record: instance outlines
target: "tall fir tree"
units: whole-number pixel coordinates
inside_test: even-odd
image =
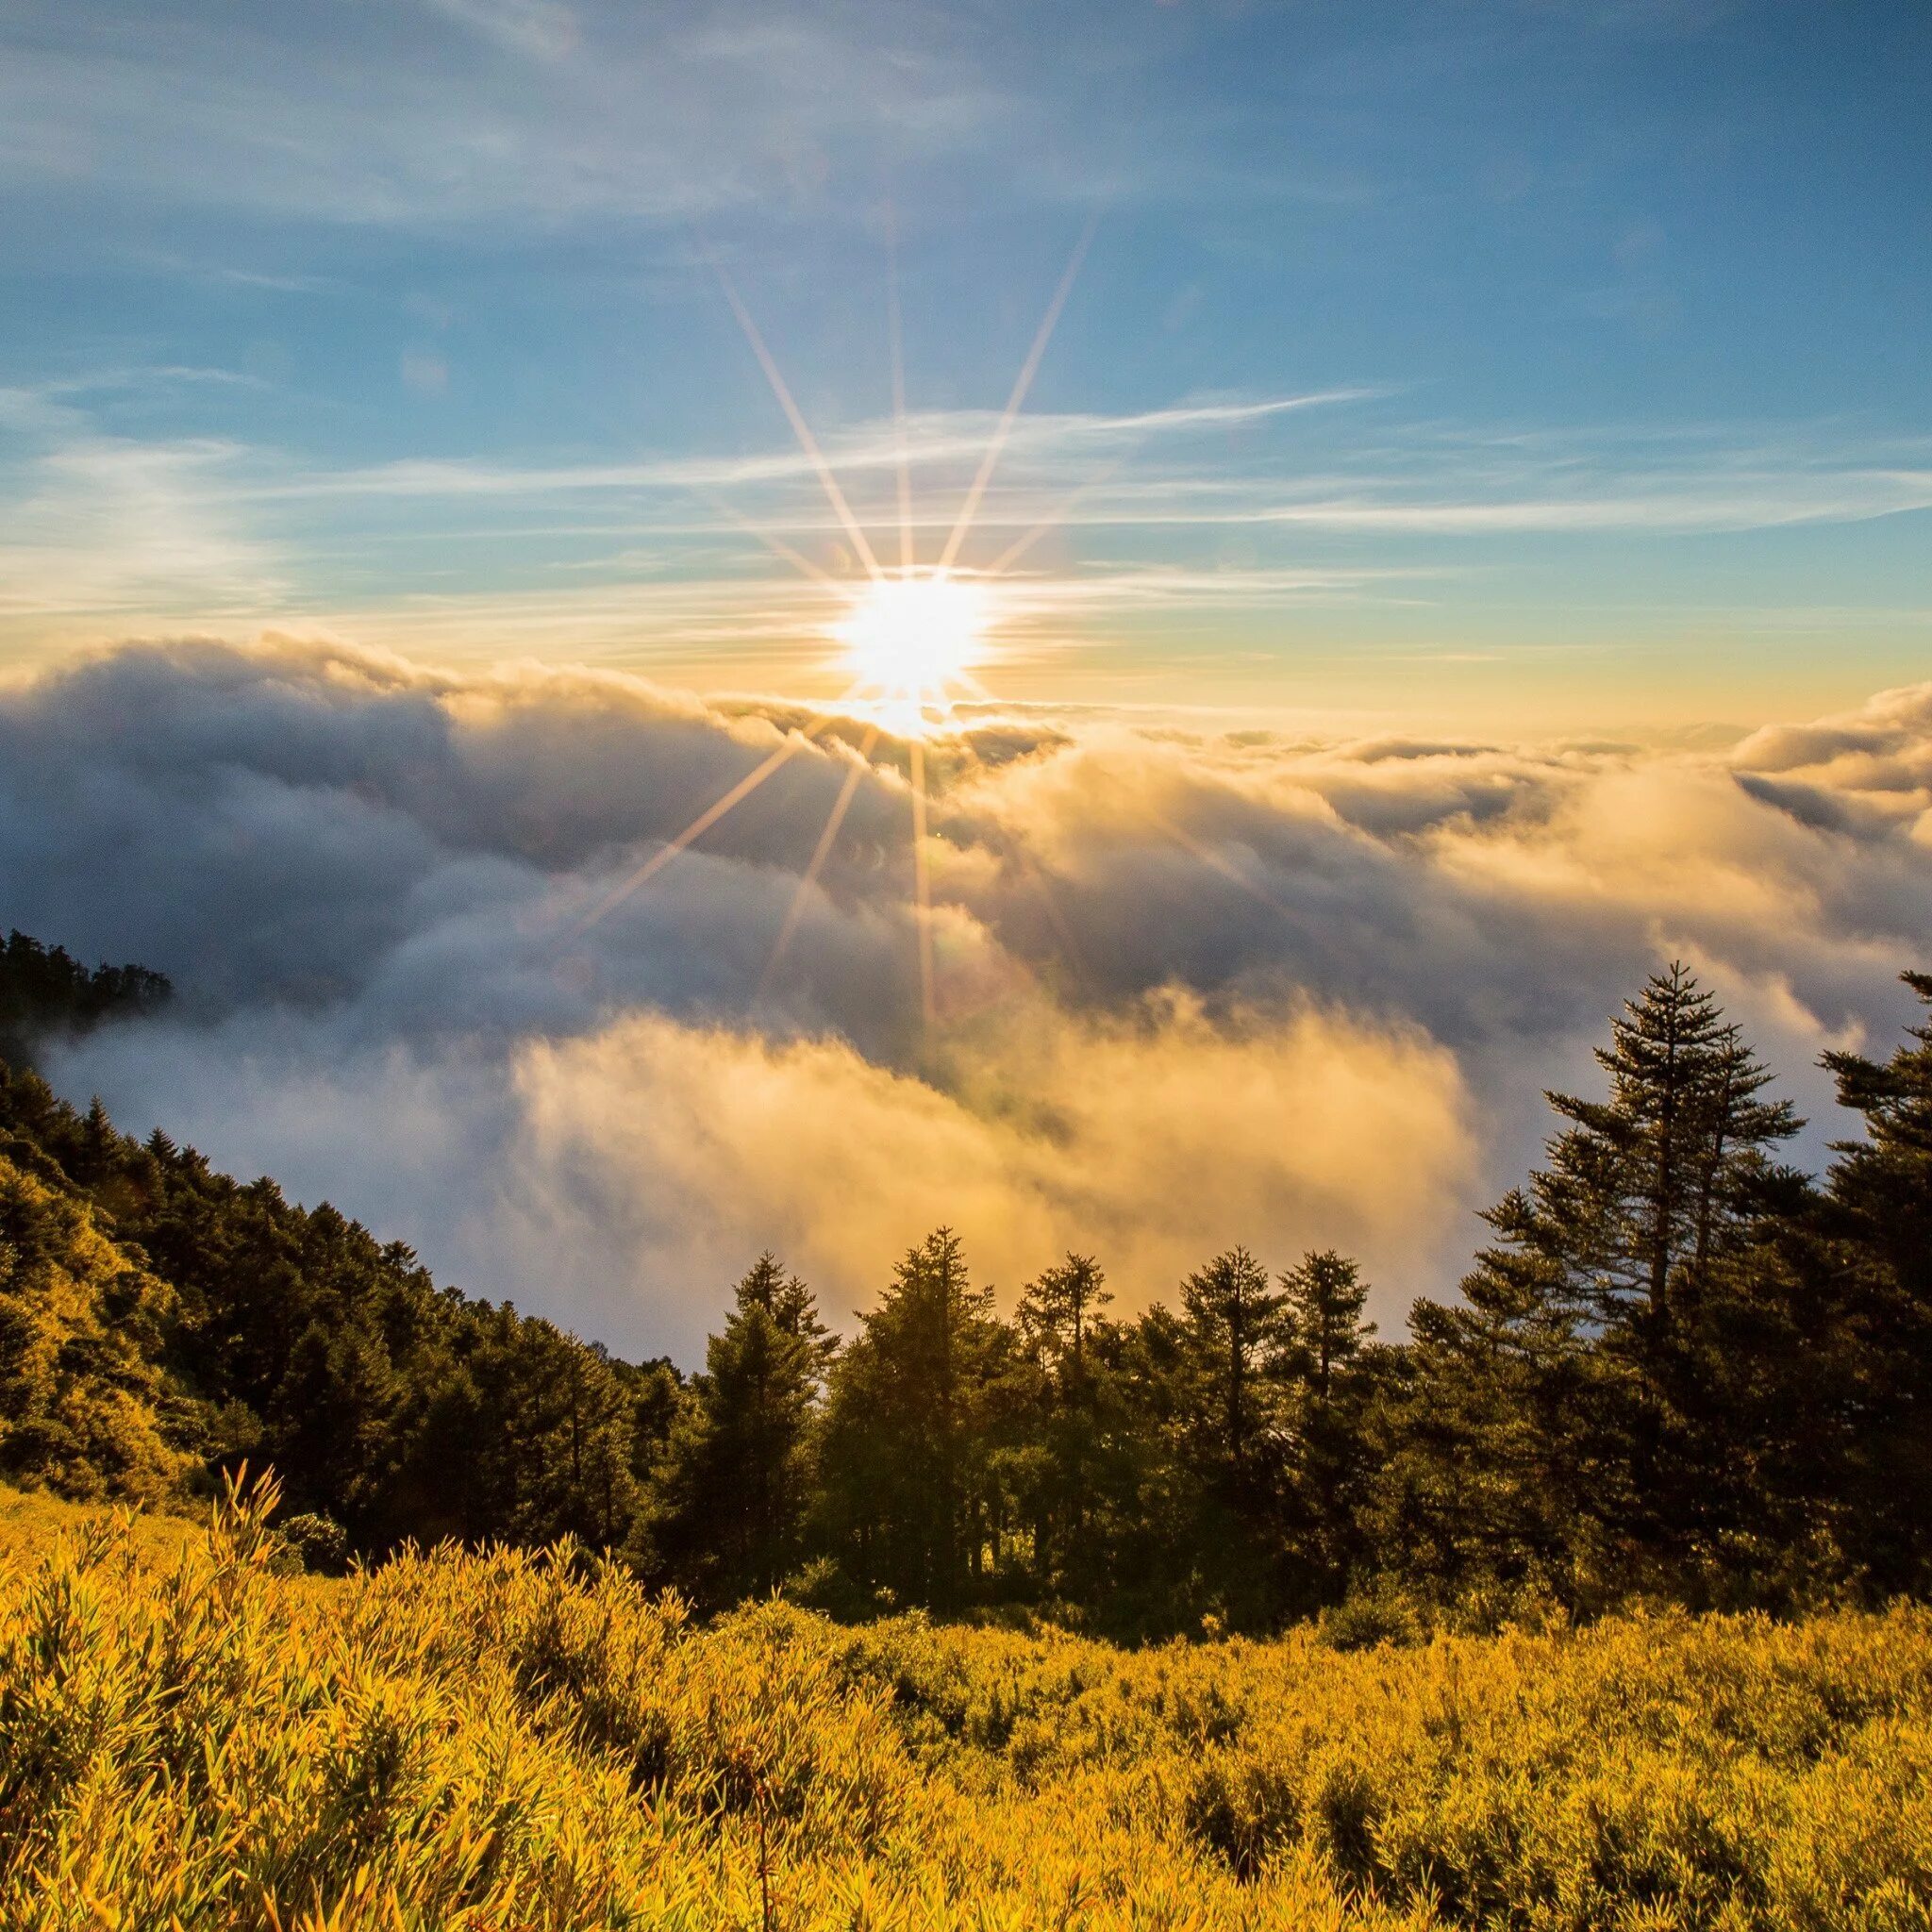
[[[1101,1449],[1101,1381],[1092,1349],[1101,1309],[1114,1299],[1093,1257],[1071,1252],[1024,1289],[1017,1313],[1019,1331],[1039,1373],[1039,1445],[1025,1490],[1031,1506],[1035,1569],[1059,1585],[1091,1585],[1096,1569],[1093,1542],[1093,1491]]]
[[[1009,1331],[993,1317],[991,1291],[972,1287],[959,1238],[943,1226],[905,1255],[877,1307],[861,1317],[862,1330],[832,1372],[824,1441],[828,1530],[864,1582],[889,1588],[899,1599],[948,1608],[963,1600],[980,1575],[985,1537],[1000,1505],[991,1469],[1012,1358]]]
[[[1307,1252],[1297,1265],[1280,1277],[1287,1334],[1284,1369],[1290,1393],[1291,1527],[1307,1573],[1307,1589],[1327,1597],[1339,1591],[1357,1555],[1357,1520],[1369,1470],[1370,1452],[1365,1424],[1374,1383],[1370,1348],[1376,1325],[1364,1318],[1369,1291],[1355,1261],[1331,1249]]]
[[[821,1379],[840,1349],[838,1339],[821,1318],[814,1294],[804,1281],[788,1271],[769,1248],[761,1253],[734,1290],[735,1306],[741,1315],[755,1307],[762,1308],[780,1331],[803,1342],[811,1359],[815,1378]]]
[[[1384,1525],[1450,1568],[1537,1573],[1579,1594],[1612,1591],[1644,1565],[1674,1560],[1710,1529],[1707,1369],[1697,1341],[1712,1327],[1707,1301],[1729,1261],[1752,1244],[1779,1174],[1768,1152],[1800,1126],[1789,1104],[1759,1098],[1771,1076],[1688,968],[1674,961],[1612,1023],[1612,1042],[1596,1054],[1610,1081],[1607,1099],[1547,1096],[1568,1125],[1547,1142],[1545,1165],[1484,1216],[1497,1236],[1461,1284],[1461,1307],[1419,1303],[1412,1318],[1415,1433],[1390,1477],[1399,1503],[1385,1497]]]
[[[1711,1263],[1748,1237],[1757,1191],[1770,1168],[1766,1150],[1794,1135],[1801,1124],[1790,1103],[1758,1098],[1771,1078],[1715,1000],[1681,961],[1650,975],[1641,994],[1611,1023],[1612,1041],[1595,1057],[1609,1077],[1609,1094],[1603,1102],[1551,1092],[1550,1104],[1574,1125],[1550,1143],[1548,1170],[1533,1176],[1530,1196],[1514,1194],[1490,1219],[1503,1235],[1561,1255],[1578,1318],[1655,1358],[1668,1348],[1681,1300],[1693,1296]]]
[[[1129,1479],[1138,1520],[1117,1540],[1124,1571],[1157,1626],[1183,1628],[1206,1613],[1246,1629],[1267,1624],[1280,1598],[1286,1557],[1288,1298],[1249,1249],[1224,1250],[1182,1280],[1178,1310],[1157,1305],[1122,1335],[1117,1383],[1122,1417],[1133,1443],[1118,1474]]]
[[[811,1291],[767,1251],[740,1282],[724,1330],[708,1342],[706,1372],[693,1379],[690,1398],[675,1425],[656,1478],[648,1531],[654,1560],[703,1603],[715,1606],[769,1593],[800,1563],[812,1489],[811,1431],[821,1382],[838,1346],[818,1314]]]
[[[1838,1143],[1839,1161],[1830,1178],[1826,1241],[1812,1249],[1814,1282],[1823,1261],[1825,1291],[1839,1307],[1842,1394],[1859,1424],[1857,1439],[1830,1486],[1848,1499],[1850,1555],[1881,1591],[1932,1591],[1932,1527],[1923,1501],[1932,1487],[1932,1020],[1907,1028],[1909,1041],[1882,1064],[1845,1051],[1827,1055],[1824,1063],[1837,1078],[1840,1101],[1864,1121],[1864,1139]],[[1921,1001],[1932,1008],[1932,973],[1914,971],[1901,976]]]
[[[1356,1262],[1332,1249],[1306,1254],[1296,1267],[1281,1275],[1291,1373],[1318,1401],[1330,1400],[1376,1332],[1375,1324],[1363,1319],[1369,1292]]]
[[[1181,1300],[1196,1391],[1192,1426],[1210,1490],[1237,1519],[1256,1524],[1266,1519],[1274,1505],[1280,1470],[1282,1374],[1291,1337],[1286,1292],[1273,1288],[1267,1269],[1243,1246],[1219,1254],[1182,1283]]]

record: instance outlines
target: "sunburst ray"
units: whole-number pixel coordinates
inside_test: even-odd
[[[754,768],[602,898],[569,928],[574,937],[583,934],[645,884],[825,729],[838,714],[836,708],[788,733],[783,742]],[[849,690],[840,701],[841,706],[852,695]]]
[[[1052,299],[1010,393],[992,438],[941,555],[940,569],[949,569],[956,559],[976,516],[981,500],[994,472],[1097,229],[1099,217],[1096,213],[1086,225]]]
[[[877,579],[882,574],[874,553],[755,322],[721,259],[711,253],[709,258],[724,292],[803,451],[819,477],[829,505],[852,541],[856,555],[870,575]]]
[[[1222,854],[1151,807],[1142,806],[1141,810],[1147,821],[1205,866],[1259,903],[1279,913],[1288,913],[1291,909],[1287,904],[1257,884]]]
[[[687,485],[691,492],[714,511],[755,539],[774,556],[791,566],[809,582],[843,594],[844,588],[839,579],[813,562],[801,552],[770,530],[745,515],[716,492],[702,485]]]
[[[936,996],[932,932],[932,914],[926,836],[927,807],[923,740],[915,734],[909,741],[909,763],[911,778],[915,905],[922,1014],[924,1026],[929,1031],[936,1023]]]
[[[754,995],[755,1005],[766,995],[800,922],[819,875],[831,852],[860,781],[869,774],[871,755],[880,734],[877,725],[869,726],[859,746],[857,759],[851,764],[805,871],[794,892]]]
[[[957,574],[955,569],[1095,236],[1098,214],[1087,222],[1039,325],[936,566],[918,571],[908,424],[895,209],[887,204],[889,340],[900,564],[889,577],[729,273],[700,237],[724,294],[873,589],[861,599],[783,538],[701,489],[707,502],[807,579],[851,601],[843,634],[855,659],[864,655],[853,629],[882,631],[887,663],[861,666],[867,673],[838,702],[842,707],[862,691],[910,711],[907,730],[921,1014],[928,1032],[936,1025],[938,1010],[926,732],[953,717],[954,686],[991,700],[964,659],[973,638],[956,651],[961,661],[941,663],[949,630],[975,633],[985,619],[973,619],[960,599],[979,594],[974,587],[1010,566],[1064,516],[1092,482],[1081,485],[1046,519],[1008,545],[991,571]],[[574,929],[582,933],[648,882],[795,755],[832,720],[829,711],[788,739],[600,900]],[[767,993],[803,917],[871,759],[880,728],[874,722],[846,774],[804,873],[798,880],[754,995],[754,1006]],[[1021,854],[1074,974],[1088,976],[1074,935],[1038,862]],[[902,588],[918,620],[885,600],[901,597]],[[968,739],[967,756],[984,763]]]

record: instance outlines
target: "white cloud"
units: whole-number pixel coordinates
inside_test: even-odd
[[[1453,1281],[1475,1235],[1470,1212],[1519,1174],[1547,1125],[1539,1090],[1585,1082],[1609,1011],[1662,957],[1688,957],[1741,1016],[1813,1123],[1808,1158],[1836,1132],[1819,1050],[1890,1040],[1907,1004],[1893,982],[1932,930],[1932,694],[1923,686],[1719,752],[1149,733],[1107,717],[989,716],[978,738],[930,746],[939,1031],[921,1028],[903,745],[881,748],[776,974],[771,948],[856,750],[837,737],[803,746],[742,808],[598,921],[584,915],[776,744],[791,715],[725,712],[624,677],[535,670],[461,676],[314,641],[242,653],[209,645],[122,650],[0,692],[0,854],[12,920],[92,956],[142,958],[177,975],[185,999],[169,1024],[97,1034],[58,1063],[66,1088],[201,1143],[223,1166],[269,1171],[419,1244],[439,1271],[643,1347],[692,1349],[730,1274],[765,1241],[779,1242],[839,1307],[857,1303],[929,1221],[953,1219],[1008,1290],[1068,1242],[1101,1249],[1131,1304],[1165,1290],[1191,1257],[1244,1239],[1277,1259],[1331,1241],[1369,1260],[1384,1313]]]
[[[237,609],[256,613],[286,594],[272,547],[251,533],[229,495],[232,475],[245,455],[235,444],[214,438],[142,441],[108,434],[60,394],[132,379],[127,371],[47,391],[0,390],[0,428],[12,432],[17,455],[10,472],[0,472],[0,618],[9,613],[125,613],[189,609],[212,619]],[[166,371],[165,378],[225,376],[225,373]]]

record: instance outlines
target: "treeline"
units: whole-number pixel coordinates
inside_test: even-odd
[[[1650,979],[1600,1051],[1607,1097],[1549,1096],[1560,1122],[1540,1170],[1486,1215],[1492,1235],[1454,1302],[1416,1301],[1406,1341],[1375,1337],[1358,1268],[1335,1252],[1310,1253],[1278,1274],[1240,1247],[1214,1257],[1181,1283],[1177,1304],[1116,1321],[1095,1260],[1074,1253],[1027,1286],[1009,1323],[971,1282],[958,1241],[943,1228],[908,1255],[850,1345],[831,1353],[802,1287],[761,1260],[691,1387],[657,1483],[650,1531],[666,1572],[719,1603],[794,1575],[834,1606],[872,1597],[951,1610],[1005,1595],[1068,1606],[1115,1632],[1189,1627],[1204,1614],[1255,1628],[1340,1602],[1418,1596],[1505,1612],[1533,1595],[1587,1614],[1642,1594],[1699,1605],[1789,1607],[1827,1595],[1924,1593],[1932,1579],[1932,1039],[1924,1026],[1886,1064],[1830,1055],[1841,1102],[1864,1125],[1819,1182],[1777,1158],[1801,1124],[1711,994],[1675,965]],[[1932,1002],[1932,975],[1906,975]]]
[[[1611,1028],[1603,1099],[1551,1095],[1559,1121],[1541,1167],[1486,1216],[1492,1234],[1454,1302],[1417,1301],[1404,1341],[1376,1336],[1355,1262],[1318,1251],[1277,1272],[1241,1247],[1205,1260],[1168,1305],[1119,1319],[1097,1260],[1073,1252],[1025,1286],[1008,1320],[946,1228],[908,1252],[848,1342],[828,1332],[808,1288],[768,1254],[752,1266],[698,1374],[622,1361],[543,1323],[437,1287],[410,1255],[326,1208],[295,1208],[266,1180],[241,1186],[160,1135],[139,1144],[18,1071],[0,1080],[0,1473],[78,1493],[191,1487],[242,1457],[275,1465],[293,1509],[332,1519],[365,1554],[411,1539],[542,1542],[568,1532],[712,1607],[779,1589],[844,1614],[921,1604],[946,1614],[1026,1603],[1116,1635],[1274,1624],[1347,1600],[1356,1616],[1418,1597],[1501,1613],[1533,1596],[1586,1614],[1635,1596],[1780,1608],[1831,1595],[1925,1593],[1932,1571],[1932,1025],[1884,1062],[1830,1055],[1841,1102],[1863,1128],[1816,1181],[1779,1158],[1799,1124],[1714,997],[1680,966],[1654,975]],[[1932,974],[1906,978],[1930,1003]]]
[[[0,1056],[18,1063],[27,1059],[33,1040],[53,1032],[85,1032],[108,1018],[153,1012],[165,1003],[173,990],[166,976],[135,964],[100,965],[91,970],[59,946],[49,947],[14,928],[0,945]]]

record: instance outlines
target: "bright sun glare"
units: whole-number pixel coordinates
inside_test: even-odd
[[[898,477],[899,568],[885,569],[722,261],[712,260],[722,290],[849,543],[851,558],[870,578],[855,590],[826,573],[779,536],[720,506],[724,512],[803,575],[847,601],[842,616],[827,629],[842,646],[851,687],[806,727],[786,731],[783,742],[581,915],[579,931],[597,922],[685,850],[839,717],[858,708],[872,715],[778,932],[758,986],[762,994],[785,955],[882,730],[907,741],[922,1008],[928,1026],[936,1012],[924,753],[927,735],[947,727],[958,691],[987,695],[972,672],[987,656],[986,636],[1003,611],[995,607],[992,583],[1059,519],[1052,515],[1007,545],[994,562],[958,574],[954,564],[972,533],[998,462],[1094,233],[1090,220],[1060,279],[936,563],[918,563],[905,413],[896,277],[891,281],[889,315]]]
[[[983,586],[937,570],[880,576],[864,587],[834,631],[844,646],[848,668],[862,686],[875,689],[890,705],[920,714],[929,703],[942,702],[945,688],[966,675],[980,658],[990,617],[987,593]]]

